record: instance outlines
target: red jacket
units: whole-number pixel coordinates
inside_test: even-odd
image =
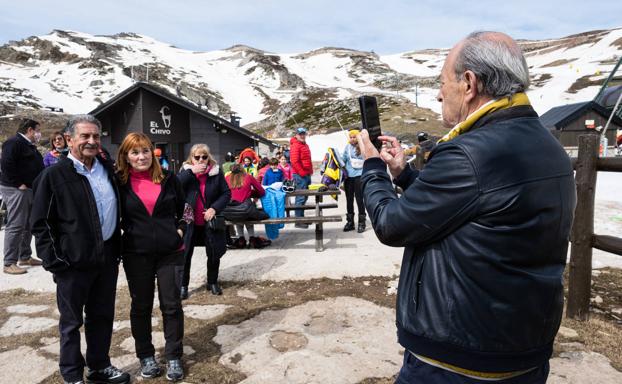
[[[313,173],[313,168],[311,158],[311,153],[308,144],[300,142],[296,137],[292,137],[290,141],[290,160],[292,168],[292,173],[297,174],[304,177]]]

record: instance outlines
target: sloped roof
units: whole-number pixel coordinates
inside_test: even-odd
[[[234,125],[229,121],[198,107],[194,104],[178,97],[172,94],[166,90],[150,83],[142,82],[137,82],[116,95],[90,112],[93,115],[97,115],[105,111],[126,97],[139,89],[144,89],[168,100],[207,118],[217,122],[222,125],[227,127],[227,129],[238,132],[252,138],[254,138],[268,145],[275,146],[278,145],[260,135],[241,127]]]
[[[619,86],[614,86],[606,88],[603,93],[600,99],[600,104],[606,108],[613,108],[622,91],[622,85],[617,85]]]
[[[604,117],[609,119],[610,112],[602,106],[593,101],[586,101],[588,102],[583,102],[554,107],[539,117],[541,122],[547,129],[561,129],[581,116],[586,110],[592,110]],[[618,125],[622,125],[622,120],[614,116],[613,121]]]

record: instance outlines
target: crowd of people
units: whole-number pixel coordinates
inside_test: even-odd
[[[380,136],[381,150],[372,143],[366,130],[350,130],[341,157],[347,206],[345,231],[365,231],[366,210],[381,243],[404,248],[397,299],[396,322],[399,343],[405,348],[404,362],[395,383],[546,383],[550,359],[563,308],[563,273],[576,198],[572,165],[562,146],[541,124],[528,99],[529,73],[522,51],[513,38],[498,32],[475,32],[450,49],[442,71],[438,100],[442,105],[442,119],[449,132],[434,144],[425,135],[418,138],[427,155],[423,170],[408,168],[405,154],[396,137]],[[157,284],[165,338],[166,377],[174,382],[185,377],[182,361],[184,328],[182,300],[187,297],[193,247],[205,246],[207,257],[207,289],[214,295],[223,294],[218,282],[220,258],[230,248],[268,246],[269,240],[256,235],[253,225],[237,225],[233,237],[223,218],[228,206],[251,205],[273,185],[292,181],[297,189],[308,188],[313,170],[306,128],[297,128],[289,146],[270,158],[261,158],[251,149],[227,154],[221,167],[205,144],[194,145],[177,176],[163,171],[152,141],[142,133],[130,133],[123,141],[114,162],[100,144],[101,123],[91,115],[72,116],[64,131],[53,133],[45,160],[35,147],[41,136],[40,124],[32,119],[22,122],[15,137],[4,142],[0,186],[9,214],[4,246],[4,273],[24,274],[23,265],[41,265],[53,274],[60,317],[60,371],[65,383],[83,383],[85,368],[87,382],[128,384],[131,376],[111,364],[109,354],[113,324],[119,263],[122,259],[131,297],[130,321],[142,378],[152,378],[162,374],[152,341],[151,316]],[[80,351],[80,326],[85,325],[86,359]],[[31,257],[30,240],[34,234],[39,261]],[[296,205],[305,205],[306,196],[296,196]],[[358,222],[355,226],[354,200],[357,204]],[[296,217],[304,216],[304,210],[297,209]],[[396,195],[395,184],[404,191]]]
[[[163,319],[165,339],[166,378],[175,382],[185,377],[182,363],[184,324],[182,300],[187,299],[192,257],[195,247],[205,247],[207,258],[207,288],[214,296],[223,294],[218,281],[220,259],[229,248],[262,248],[271,244],[270,240],[256,234],[253,225],[224,226],[223,213],[228,205],[250,201],[252,205],[272,186],[299,179],[297,188],[306,188],[313,171],[309,149],[305,141],[306,129],[298,127],[293,151],[284,146],[272,157],[261,158],[251,149],[246,149],[236,156],[227,152],[223,165],[218,164],[206,144],[195,144],[177,174],[167,172],[161,161],[161,152],[144,133],[129,133],[121,144],[115,160],[100,144],[101,123],[91,115],[76,115],[69,120],[64,131],[53,132],[49,140],[49,150],[43,157],[37,148],[41,138],[41,124],[29,118],[21,123],[15,136],[4,142],[1,164],[0,189],[7,208],[8,217],[4,245],[4,273],[15,275],[27,273],[25,266],[41,266],[52,273],[56,286],[61,346],[59,366],[64,383],[82,383],[85,371],[87,382],[108,383],[128,383],[131,377],[112,365],[109,357],[119,264],[122,259],[131,299],[130,320],[141,376],[147,378],[160,376],[163,372],[155,357],[151,331],[151,316],[156,285]],[[87,347],[86,360],[80,352],[80,328],[84,324]],[[34,233],[38,259],[32,257],[30,242]]]

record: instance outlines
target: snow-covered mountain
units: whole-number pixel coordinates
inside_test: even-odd
[[[279,136],[295,125],[304,124],[322,132],[337,126],[336,117],[344,124],[354,124],[358,119],[356,97],[363,93],[381,95],[381,105],[387,110],[395,106],[414,105],[440,114],[440,105],[435,99],[438,89],[437,80],[448,49],[432,49],[385,56],[342,48],[323,48],[304,53],[276,54],[241,45],[218,51],[198,52],[184,50],[139,34],[123,33],[112,36],[95,36],[79,32],[55,30],[50,34],[7,43],[0,47],[0,115],[9,113],[17,107],[35,108],[58,107],[69,113],[82,113],[93,109],[132,84],[134,80],[148,80],[194,103],[207,107],[210,112],[223,116],[235,111],[242,119],[242,124],[270,136]],[[618,29],[587,32],[558,39],[520,42],[526,54],[533,81],[530,97],[537,111],[543,113],[553,106],[592,99],[622,53],[622,28]],[[419,109],[412,109],[399,115],[399,124],[415,123]]]

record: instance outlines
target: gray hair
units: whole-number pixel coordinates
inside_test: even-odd
[[[64,129],[64,133],[72,137],[75,135],[75,128],[77,124],[84,123],[88,123],[96,125],[98,128],[99,133],[101,133],[102,129],[101,123],[98,119],[91,115],[85,114],[80,114],[78,115],[73,115],[69,120],[66,125]]]
[[[457,56],[454,69],[457,79],[461,79],[465,71],[470,70],[476,75],[478,82],[478,91],[487,96],[494,98],[512,95],[527,90],[530,84],[528,67],[522,51],[519,46],[500,39],[491,38],[490,34],[494,34],[495,32],[482,31],[484,32],[473,32],[466,37],[460,51]]]

